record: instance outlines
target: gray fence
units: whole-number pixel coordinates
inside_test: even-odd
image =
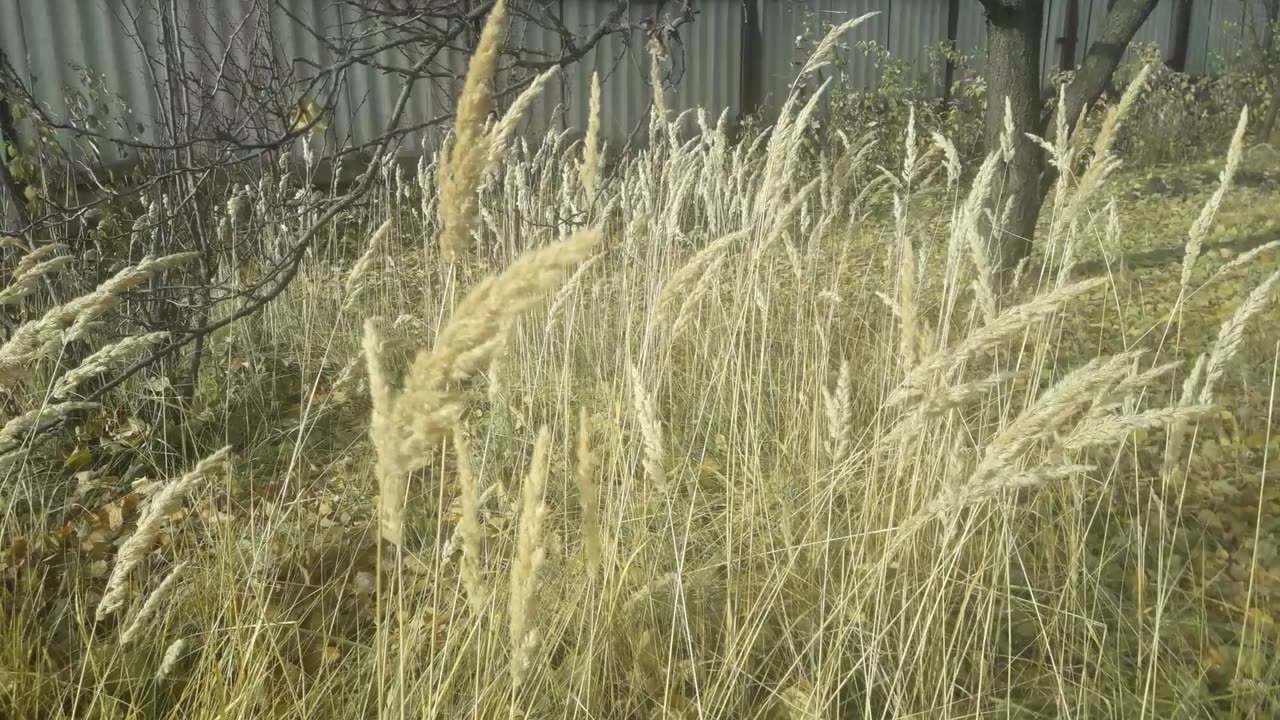
[[[850,34],[849,44],[872,39],[912,66],[938,95],[947,92],[946,74],[931,70],[927,49],[949,40],[981,70],[986,27],[979,0],[696,0],[697,21],[681,28],[676,54],[678,61],[667,103],[676,110],[703,106],[715,115],[726,109],[734,118],[745,110],[776,108],[797,71],[797,40],[814,21],[835,22],[877,10],[880,14]],[[144,127],[154,124],[159,99],[145,57],[159,52],[158,30],[148,16],[154,0],[0,0],[0,43],[18,72],[55,116],[67,112],[67,88],[81,88],[80,65],[102,74],[109,90],[123,98]],[[591,70],[604,75],[602,125],[615,142],[642,122],[651,97],[643,38],[633,38],[631,54],[623,37],[609,37],[580,64],[567,71],[533,111],[531,127],[584,126]],[[1191,0],[1191,21],[1185,24],[1186,70],[1198,74],[1213,73],[1216,57],[1228,55],[1247,42],[1260,25],[1262,0]],[[338,143],[357,142],[376,136],[398,89],[395,76],[358,66],[348,73],[327,135]],[[1082,57],[1105,15],[1106,0],[1048,0],[1041,61],[1046,76],[1062,67],[1073,67]],[[326,0],[277,0],[269,21],[272,36],[286,58],[304,57],[324,63],[326,51],[304,25],[342,28],[356,20],[343,5]],[[238,0],[178,0],[187,31],[206,35],[207,46],[216,51],[240,25],[248,3]],[[599,24],[616,5],[612,0],[558,0],[568,29],[585,31]],[[1163,0],[1135,40],[1158,44],[1167,52],[1179,44],[1172,0]],[[414,96],[407,121],[422,122],[450,111],[451,89],[426,86]],[[848,50],[840,70],[853,88],[872,88],[878,80],[877,66],[856,50]],[[559,39],[537,37],[538,27],[518,28],[527,47],[545,41],[552,52]],[[448,57],[446,66],[462,71],[466,58]],[[648,9],[636,3],[635,20]],[[386,63],[405,62],[388,56]]]

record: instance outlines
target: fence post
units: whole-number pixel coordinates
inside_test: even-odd
[[[765,90],[763,34],[760,19],[760,7],[759,0],[742,0],[744,13],[741,44],[740,113],[744,116],[758,111],[763,106]]]
[[[1067,0],[1065,11],[1063,35],[1061,41],[1059,63],[1059,71],[1066,72],[1074,70],[1076,66],[1080,19],[1079,0]]]
[[[951,53],[958,53],[959,7],[959,0],[948,0],[947,33],[947,42]],[[955,81],[956,62],[950,55],[946,60],[944,71],[942,94],[944,106],[949,107],[952,102],[952,88]]]
[[[1166,65],[1177,72],[1185,72],[1188,58],[1189,37],[1191,21],[1191,0],[1174,0],[1172,12],[1172,40],[1169,54],[1166,60]]]

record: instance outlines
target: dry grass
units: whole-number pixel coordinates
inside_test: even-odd
[[[197,394],[195,446],[167,485],[147,480],[165,437],[122,420],[153,385],[126,384],[87,462],[59,445],[76,431],[32,434],[34,425],[96,411],[74,398],[80,384],[155,339],[142,332],[121,345],[95,333],[124,290],[183,258],[145,261],[82,298],[43,312],[0,349],[0,377],[22,406],[5,418],[0,570],[0,715],[8,717],[878,718],[1267,716],[1279,678],[1269,617],[1272,581],[1254,561],[1216,573],[1189,528],[1200,521],[1217,481],[1199,443],[1229,398],[1275,396],[1278,355],[1249,329],[1274,326],[1276,274],[1234,296],[1203,338],[1176,324],[1197,293],[1170,268],[1170,302],[1122,342],[1104,343],[1094,325],[1122,310],[1123,278],[1067,278],[1093,238],[1126,232],[1122,213],[1103,196],[1115,162],[1105,136],[1080,168],[1081,135],[1048,149],[1065,170],[1037,247],[1048,268],[997,296],[979,216],[1008,159],[998,149],[975,169],[968,189],[948,139],[909,137],[896,170],[865,168],[861,143],[801,154],[818,99],[790,99],[772,134],[733,142],[704,116],[692,141],[673,132],[658,93],[651,146],[604,171],[595,115],[578,166],[558,133],[531,147],[484,130],[501,2],[483,32],[451,145],[413,178],[394,177],[362,224],[369,250],[359,259],[316,259],[275,306],[209,340],[210,378]],[[24,260],[4,298],[26,299],[31,280],[64,270],[50,252]],[[71,368],[59,359],[68,336],[106,348]],[[483,277],[460,259],[478,236],[498,270]],[[420,253],[396,245],[394,236],[427,238]],[[1208,229],[1189,230],[1189,263]],[[111,452],[143,468],[122,477]],[[831,59],[833,34],[805,73]],[[1124,114],[1118,110],[1103,125],[1113,135]]]

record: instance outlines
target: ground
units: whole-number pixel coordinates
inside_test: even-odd
[[[0,704],[62,703],[89,687],[98,716],[144,717],[176,710],[189,686],[207,710],[220,704],[196,678],[217,671],[255,716],[353,708],[377,650],[377,579],[375,480],[357,321],[326,305],[349,266],[319,264],[265,317],[213,339],[213,363],[191,424],[176,431],[194,451],[180,466],[225,443],[237,453],[236,470],[175,514],[159,542],[163,553],[198,558],[191,584],[164,615],[164,636],[204,637],[221,652],[172,664],[170,681],[146,685],[163,644],[134,656],[107,641],[116,625],[87,622],[114,555],[138,516],[158,432],[127,411],[94,415],[58,436],[59,472],[46,490],[60,512],[48,538],[6,533],[0,622],[9,640],[0,651]],[[825,584],[793,569],[812,561],[817,574],[858,560],[800,557],[808,533],[821,533],[807,492],[848,468],[811,468],[821,454],[803,442],[811,422],[769,404],[811,397],[810,377],[828,377],[827,358],[792,353],[805,342],[820,346],[835,361],[881,354],[892,325],[870,290],[886,286],[874,266],[894,232],[886,203],[861,223],[823,237],[819,248],[788,247],[797,271],[776,270],[768,303],[786,324],[756,338],[748,327],[718,335],[750,301],[732,278],[716,289],[727,298],[684,338],[670,338],[659,359],[672,368],[655,402],[665,415],[667,479],[691,482],[689,505],[649,506],[619,522],[618,602],[607,607],[608,621],[577,614],[597,597],[584,584],[569,453],[551,463],[557,494],[545,547],[549,585],[565,594],[550,616],[547,668],[577,657],[643,700],[617,706],[658,716],[753,707],[757,717],[821,717],[794,710],[823,686],[849,708],[851,694],[866,693],[865,707],[945,707],[927,678],[872,692],[877,679],[856,668],[834,681],[808,665],[806,640],[826,621],[888,658],[906,679],[934,643],[888,610],[907,601],[849,581],[860,604],[835,613]],[[940,585],[956,624],[939,623],[927,601],[914,620],[983,656],[943,660],[939,666],[959,679],[1000,679],[999,702],[1011,717],[1052,717],[1091,705],[1094,688],[1120,717],[1209,708],[1231,717],[1275,711],[1280,664],[1274,613],[1280,613],[1280,427],[1280,288],[1272,287],[1272,303],[1251,319],[1238,355],[1217,386],[1216,414],[1195,424],[1186,466],[1164,468],[1166,432],[1139,430],[1088,458],[1102,470],[990,511],[991,536],[956,554],[959,578]],[[1120,171],[1085,218],[1072,279],[1107,277],[1106,290],[1066,307],[1043,332],[1051,336],[1037,383],[964,418],[976,436],[1016,415],[1019,403],[1093,359],[1145,346],[1142,368],[1180,359],[1184,367],[1145,391],[1175,398],[1186,373],[1253,289],[1279,267],[1280,161],[1264,146],[1248,153],[1207,234],[1182,304],[1178,300],[1188,231],[1216,190],[1221,163]],[[629,307],[697,250],[674,244],[635,250],[655,271],[635,270],[635,258],[598,268],[597,283],[577,297],[588,310],[556,319],[537,314],[516,332],[513,368],[491,369],[488,388],[467,388],[470,429],[489,443],[481,452],[495,497],[480,512],[487,549],[507,550],[515,540],[520,483],[538,425],[560,423],[567,448],[577,419],[567,405],[585,408],[609,477],[623,488],[639,471],[643,432],[630,425],[620,348],[647,328],[648,310]],[[410,499],[409,531],[417,550],[397,578],[414,598],[412,621],[398,630],[447,659],[422,671],[441,686],[476,684],[497,666],[500,631],[485,635],[466,614],[452,569],[437,561],[460,518],[456,461],[447,451],[432,461]],[[442,285],[433,285],[429,254],[412,238],[389,252],[376,306],[388,325],[386,357],[397,373],[439,330]],[[927,191],[912,206],[907,224],[928,268],[945,247],[952,193]],[[854,377],[856,416],[872,433],[885,418],[877,404],[896,378],[871,362]],[[987,572],[988,557],[1006,558],[986,625],[972,626],[962,586]],[[1005,302],[1027,301],[1056,282],[1042,244]],[[820,343],[799,326],[822,297],[819,286],[846,296]],[[883,586],[902,589],[934,559],[922,554],[878,570]],[[854,452],[850,487],[891,473]],[[872,519],[880,509],[855,509],[861,486],[821,508]],[[936,274],[921,273],[922,318],[937,313]],[[152,587],[172,566],[158,555],[139,572],[138,587]],[[769,558],[746,571],[710,562],[721,544],[730,557]],[[478,653],[473,676],[454,680],[451,661]],[[1062,638],[1114,652],[1068,657]],[[1038,355],[993,353],[972,363],[1031,362]],[[622,649],[610,654],[574,637],[580,628]],[[653,598],[680,598],[682,616],[667,606],[643,622]],[[1068,604],[1072,583],[1087,585],[1088,611]],[[570,318],[601,337],[570,343]],[[747,627],[741,656],[722,636]],[[617,318],[633,325],[616,337],[601,329]],[[714,690],[725,704],[708,710],[697,699]],[[733,388],[733,374],[756,381],[747,394]],[[787,601],[764,602],[775,579]],[[244,661],[264,644],[268,666]],[[691,649],[661,633],[686,630]],[[31,520],[33,508],[10,507],[10,516]],[[752,672],[744,690],[725,680]],[[797,502],[799,519],[775,509]],[[569,692],[553,686],[551,707]],[[676,536],[686,547],[664,556]]]

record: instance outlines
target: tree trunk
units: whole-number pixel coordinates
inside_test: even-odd
[[[1069,128],[1073,127],[1083,109],[1097,100],[1106,89],[1125,52],[1133,37],[1157,5],[1159,0],[1114,0],[1104,19],[1097,39],[1090,45],[1080,69],[1065,91],[1065,106]],[[1042,119],[1046,137],[1052,141],[1056,129],[1052,114]]]
[[[1133,37],[1150,15],[1159,0],[1112,0],[1097,39],[1090,46],[1080,69],[1065,91],[1066,126],[1069,132],[1074,129],[1084,108],[1096,102],[1106,90]],[[1058,110],[1056,103],[1040,120],[1041,135],[1050,142],[1056,142],[1057,125],[1055,115]],[[1052,188],[1057,178],[1054,168],[1046,167],[1040,178],[1039,189],[1042,200]]]
[[[1053,113],[1040,114],[1040,42],[1045,0],[981,0],[988,18],[987,62],[988,106],[985,121],[985,138],[988,151],[999,149],[1005,121],[1005,98],[1009,100],[1013,123],[1015,156],[1002,183],[992,192],[1000,200],[999,211],[1009,208],[1000,237],[991,237],[993,255],[1002,282],[1031,251],[1031,242],[1041,205],[1054,179],[1051,169],[1045,167],[1042,149],[1026,138],[1026,133],[1037,133],[1053,141],[1056,128]],[[1097,100],[1106,89],[1134,35],[1150,15],[1159,0],[1108,0],[1108,10],[1097,39],[1090,45],[1079,71],[1066,90],[1064,102],[1068,129],[1073,128],[1083,108]]]
[[[1267,112],[1261,127],[1260,131],[1262,142],[1270,143],[1276,123],[1277,117],[1277,111],[1280,110],[1280,79],[1272,77],[1272,92]]]
[[[1012,115],[1014,134],[1014,155],[1003,181],[994,186],[992,210],[1000,217],[1008,203],[1009,211],[1000,236],[991,238],[993,259],[1002,276],[1008,275],[1031,252],[1031,241],[1042,201],[1038,183],[1043,165],[1043,151],[1025,136],[1040,130],[1040,41],[1044,7],[1043,0],[1023,0],[1012,2],[987,2],[988,27],[987,58],[988,105],[985,120],[985,142],[989,151],[1000,148],[1005,126],[1005,102],[1007,98]]]
[[[1280,63],[1275,56],[1275,41],[1276,35],[1280,30],[1280,0],[1269,0],[1265,7],[1267,24],[1263,42],[1263,60],[1267,69],[1271,86],[1271,96],[1267,111],[1260,129],[1262,142],[1269,143],[1273,134],[1277,118],[1277,112],[1280,108]]]
[[[12,213],[13,217],[0,217],[0,230],[8,231],[12,225],[15,234],[26,234],[30,220],[28,210],[25,184],[14,178],[9,169],[8,145],[12,145],[16,151],[20,146],[20,140],[17,129],[13,121],[12,108],[3,85],[0,85],[0,192],[9,197],[10,203],[8,212]],[[11,66],[5,50],[0,46],[0,69],[11,71]],[[35,250],[29,238],[24,238],[28,243],[29,249]],[[16,232],[21,228],[21,233]]]

